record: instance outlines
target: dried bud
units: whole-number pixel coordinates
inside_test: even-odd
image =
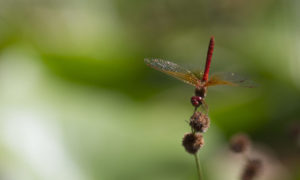
[[[300,125],[296,124],[292,124],[294,125],[290,127],[290,133],[291,137],[297,139],[300,135]]]
[[[206,132],[210,125],[210,120],[208,116],[207,115],[200,112],[196,112],[192,115],[190,119],[190,123],[189,123],[193,130],[195,130],[197,132]]]
[[[300,147],[300,124],[298,122],[294,122],[290,124],[289,127],[289,132],[290,136],[295,142],[298,147]]]
[[[246,167],[245,166],[242,176],[242,178],[240,179],[245,180],[252,180],[258,175],[261,170],[262,166],[262,164],[261,160],[257,159],[251,159],[253,160],[248,160]]]
[[[185,133],[182,144],[185,148],[186,151],[192,154],[196,154],[199,149],[204,145],[204,139],[202,135],[203,134],[197,133],[187,133],[186,135]]]
[[[238,135],[233,136],[230,141],[230,148],[233,152],[240,153],[245,152],[248,148],[249,150],[250,144],[250,140],[247,135],[243,134],[236,134]]]

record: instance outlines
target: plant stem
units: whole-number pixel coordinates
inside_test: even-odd
[[[199,158],[197,154],[198,153],[194,154],[196,163],[197,171],[199,179],[199,180],[203,180],[203,175],[201,166]]]

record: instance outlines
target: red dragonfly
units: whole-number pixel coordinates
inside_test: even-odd
[[[191,102],[196,108],[203,104],[205,104],[204,99],[206,95],[207,87],[211,86],[222,85],[240,86],[247,87],[254,87],[254,83],[239,76],[233,73],[218,73],[214,74],[209,77],[209,71],[213,52],[214,46],[214,37],[211,37],[207,54],[206,63],[205,68],[203,73],[195,73],[188,70],[172,62],[159,59],[146,59],[144,60],[147,65],[157,70],[167,74],[195,87],[195,96],[191,97]]]

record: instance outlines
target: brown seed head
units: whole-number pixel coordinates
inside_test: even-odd
[[[230,149],[234,152],[238,153],[242,153],[246,151],[246,150],[250,148],[250,140],[247,135],[243,134],[238,134],[234,136],[233,136],[230,141]]]
[[[208,116],[207,115],[200,112],[196,112],[191,116],[190,121],[190,123],[189,123],[192,129],[197,132],[206,132],[210,125],[210,120]]]
[[[251,159],[253,160],[248,160],[248,161],[245,168],[244,169],[241,180],[252,180],[258,175],[262,168],[262,164],[261,160],[257,159]]]
[[[300,124],[298,122],[294,122],[290,124],[289,127],[289,133],[290,137],[296,140],[300,140]]]
[[[203,134],[197,133],[188,133],[186,134],[185,134],[183,139],[182,144],[185,148],[185,149],[188,153],[195,154],[196,154],[199,149],[204,145],[204,139],[202,135]]]

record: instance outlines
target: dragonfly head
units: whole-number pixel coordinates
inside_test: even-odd
[[[203,98],[199,96],[192,96],[191,101],[192,105],[195,107],[200,107],[198,106],[202,105],[203,102]]]

